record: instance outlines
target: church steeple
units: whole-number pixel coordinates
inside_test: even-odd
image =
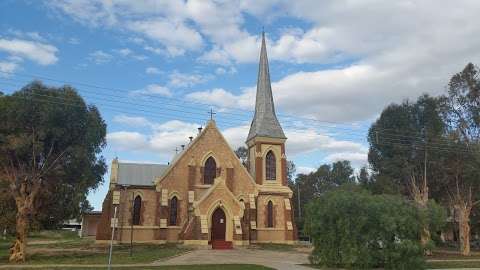
[[[276,116],[274,106],[269,71],[269,69],[264,32],[262,30],[262,40],[258,75],[256,97],[255,113],[251,125],[249,133],[247,138],[247,142],[256,137],[264,137],[286,139],[284,133]]]

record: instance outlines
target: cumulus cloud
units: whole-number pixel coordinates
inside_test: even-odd
[[[25,58],[35,62],[41,65],[48,65],[56,63],[58,60],[56,54],[58,50],[55,46],[48,44],[36,41],[32,41],[19,39],[10,39],[0,38],[0,51],[4,51],[12,56],[16,56],[21,58]]]
[[[368,164],[368,153],[364,152],[340,152],[338,153],[333,153],[326,156],[324,160],[329,163],[346,160],[350,161],[353,167],[358,168],[360,168]]]
[[[12,62],[4,61],[0,61],[0,77],[9,77],[12,75],[9,73],[12,73],[17,70],[19,66],[17,62],[13,61]]]
[[[236,95],[229,91],[222,88],[217,88],[209,90],[203,91],[198,91],[189,93],[185,96],[187,100],[205,103],[217,106],[221,108],[233,108],[252,109],[254,105],[255,99],[255,88],[251,87],[243,90],[241,94]]]
[[[175,56],[184,54],[186,50],[196,50],[200,49],[203,43],[201,35],[195,30],[182,23],[176,22],[172,22],[171,20],[163,19],[162,20],[156,19],[154,20],[147,20],[130,22],[127,26],[127,28],[135,32],[144,34],[147,37],[164,45],[166,50],[170,55]]]
[[[267,29],[278,20],[294,21],[293,26],[267,31],[267,45],[272,67],[280,62],[296,65],[287,66],[286,75],[274,82],[273,87],[277,108],[288,113],[332,121],[346,121],[371,120],[386,104],[415,97],[424,92],[435,94],[441,93],[452,74],[462,69],[467,62],[480,63],[480,24],[476,23],[480,6],[478,1],[463,0],[439,4],[436,0],[416,1],[384,1],[380,0],[362,1],[335,0],[325,1],[227,1],[112,1],[89,0],[75,1],[58,0],[47,3],[78,20],[93,26],[116,27],[142,37],[143,47],[154,52],[173,56],[193,52],[198,53],[198,63],[214,63],[222,66],[216,74],[226,74],[227,67],[241,63],[257,63],[260,41],[259,35],[248,31],[245,22],[249,15],[266,22]],[[188,98],[202,98],[218,102],[215,97],[227,97],[230,103],[232,99],[244,100],[248,97],[238,89],[219,91],[218,87],[201,93],[197,91]],[[243,105],[236,103],[237,109],[252,103],[242,101]],[[312,64],[307,67],[300,65],[305,63]]]
[[[173,150],[183,144],[188,144],[188,136],[196,136],[200,124],[174,120],[161,123],[152,122],[142,117],[138,117],[123,115],[118,115],[113,119],[118,123],[133,127],[148,127],[149,131],[144,134],[129,131],[115,132],[109,137],[114,147],[120,147],[125,150],[130,150],[134,151],[140,147],[142,151],[159,153],[169,158]],[[331,162],[335,160],[346,159],[351,159],[352,163],[356,165],[366,160],[367,148],[361,144],[357,142],[345,140],[340,140],[314,129],[300,129],[286,128],[285,133],[288,138],[286,146],[287,155],[291,158],[295,158],[298,155],[319,151],[326,154],[325,162]],[[222,133],[233,150],[241,146],[245,146],[245,142],[249,128],[249,124],[232,127],[222,128]],[[133,140],[132,146],[129,148],[128,140]]]
[[[112,51],[123,57],[141,61],[142,61],[148,58],[144,55],[141,55],[136,53],[130,49],[128,48],[123,48],[119,49],[115,49]]]
[[[120,124],[124,124],[129,126],[138,127],[150,126],[153,124],[145,118],[144,117],[132,116],[122,114],[120,115],[116,115],[113,119],[113,121]]]
[[[114,59],[112,55],[101,50],[97,50],[89,54],[88,59],[96,64],[104,64],[109,62]]]
[[[299,166],[297,167],[296,168],[296,173],[299,174],[308,174],[312,172],[316,171],[316,168],[303,166]]]
[[[200,84],[204,83],[214,78],[212,77],[214,76],[207,74],[189,74],[183,73],[176,71],[175,71],[169,75],[169,85],[173,87],[191,87]]]
[[[219,75],[230,74],[230,75],[233,74],[237,73],[237,69],[236,68],[232,66],[232,67],[225,68],[223,67],[219,67],[215,69],[215,74]]]
[[[135,96],[148,95],[156,95],[168,97],[172,96],[172,93],[169,88],[161,85],[155,84],[149,84],[144,89],[132,91],[131,90],[130,94]]]
[[[108,133],[106,137],[108,143],[114,147],[114,149],[122,150],[135,151],[142,151],[148,150],[148,146],[147,139],[142,133],[136,132],[121,131],[119,132],[114,132]]]
[[[150,74],[162,74],[163,72],[159,69],[155,67],[148,67],[145,69],[145,73]]]

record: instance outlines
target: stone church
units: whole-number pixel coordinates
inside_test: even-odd
[[[96,238],[98,242],[110,240],[113,226],[115,224],[114,240],[119,243],[140,242],[152,242],[159,243],[174,242],[186,244],[212,246],[212,248],[227,248],[254,243],[276,243],[293,244],[297,238],[291,201],[292,191],[287,185],[285,143],[287,139],[275,114],[264,33],[262,39],[256,97],[255,112],[246,142],[248,155],[246,167],[237,157],[217,127],[214,120],[210,120],[204,129],[199,128],[198,135],[166,165],[162,164],[145,164],[125,163],[114,159],[112,165],[109,191],[103,203],[102,215],[97,228]]]

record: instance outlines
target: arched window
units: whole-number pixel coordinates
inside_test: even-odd
[[[140,218],[142,201],[141,197],[138,195],[137,195],[134,200],[133,211],[133,225],[140,225]]]
[[[275,156],[271,150],[267,153],[266,158],[266,179],[269,180],[276,180],[276,160]]]
[[[178,204],[178,200],[176,196],[175,196],[171,198],[170,203],[170,214],[169,225],[172,226],[176,226],[177,224],[177,214]]]
[[[209,157],[206,161],[205,163],[204,170],[204,184],[213,184],[214,180],[216,176],[216,163],[213,157]]]
[[[267,204],[267,227],[271,228],[274,227],[273,216],[273,205],[272,201],[269,201]]]

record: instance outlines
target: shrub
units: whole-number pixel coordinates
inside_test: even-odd
[[[399,197],[380,195],[372,195],[363,191],[355,191],[344,189],[337,189],[326,194],[310,203],[307,207],[306,227],[313,239],[314,249],[310,257],[311,263],[331,267],[340,267],[352,269],[367,269],[377,267],[382,267],[386,269],[424,269],[423,249],[419,240],[419,235],[421,228],[421,220],[418,210],[408,202]]]

